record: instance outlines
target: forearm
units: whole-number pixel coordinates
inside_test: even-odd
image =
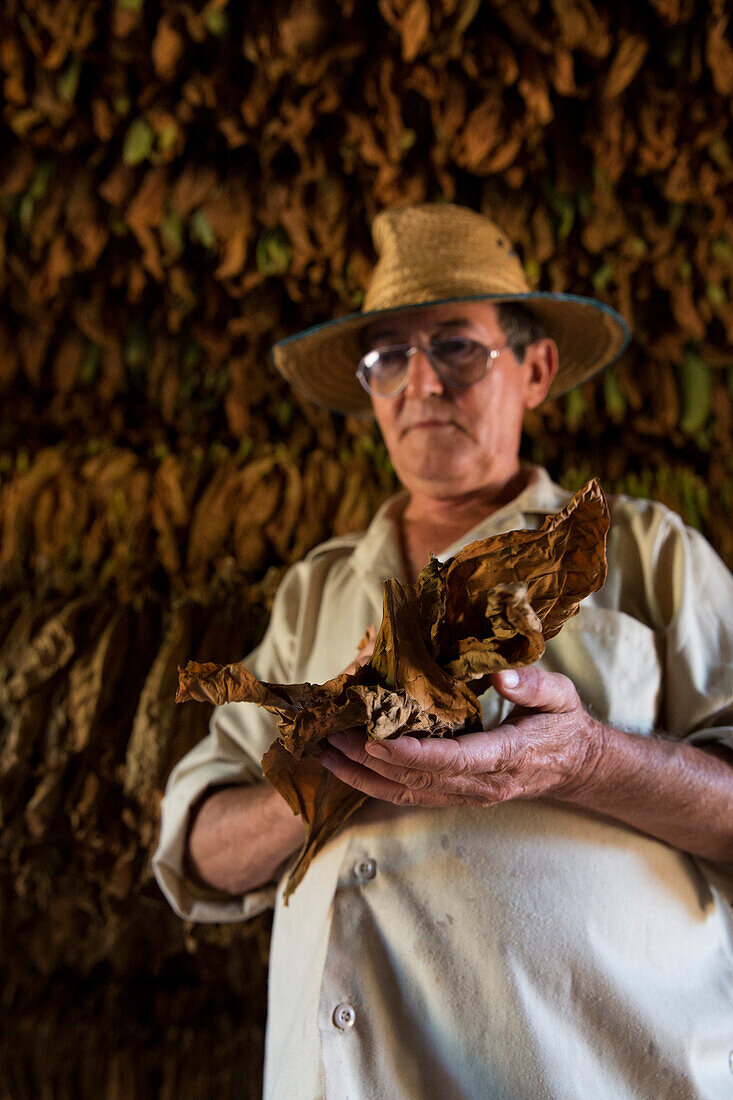
[[[301,846],[304,838],[303,819],[295,815],[285,801],[269,783],[264,782],[254,787],[238,786],[216,790],[200,805],[189,834],[187,859],[190,869],[200,881],[219,890],[236,895],[257,887],[271,880],[278,866]]]
[[[679,849],[714,861],[733,862],[733,763],[717,752],[670,740],[627,733],[603,725],[601,732],[603,749],[591,774],[578,788],[563,794],[562,801],[571,802],[628,824]]]

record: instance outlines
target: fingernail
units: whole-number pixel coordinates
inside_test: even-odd
[[[365,748],[368,753],[379,758],[388,759],[391,754],[391,750],[386,746],[380,743],[367,740]]]
[[[329,743],[338,749],[342,749],[347,743],[347,737],[342,733],[334,733],[328,737]]]
[[[509,689],[515,688],[519,683],[519,674],[514,670],[505,670],[500,673],[502,686]]]

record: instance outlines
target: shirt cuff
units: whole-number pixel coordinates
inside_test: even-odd
[[[724,745],[733,751],[733,727],[725,726],[719,727],[711,727],[698,730],[683,739],[689,744],[706,744],[715,743]]]
[[[221,923],[248,919],[275,905],[276,884],[272,883],[240,895],[232,895],[193,882],[186,873],[184,860],[187,841],[190,811],[207,789],[237,784],[252,785],[254,778],[239,766],[233,766],[231,762],[210,761],[206,768],[179,777],[173,788],[167,791],[161,807],[161,822],[159,843],[152,858],[152,868],[160,889],[177,915],[184,919],[204,923]]]

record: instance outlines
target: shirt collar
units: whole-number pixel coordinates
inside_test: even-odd
[[[542,517],[560,510],[571,499],[572,494],[553,482],[545,468],[526,462],[521,463],[528,476],[527,484],[519,495],[482,520],[456,542],[439,553],[440,560],[446,560],[471,541],[523,527],[532,528],[540,526],[534,517]],[[381,505],[352,555],[351,562],[353,569],[364,574],[376,574],[382,579],[393,577],[405,581],[401,555],[394,531],[394,519],[405,507],[409,494],[404,490],[389,498]]]

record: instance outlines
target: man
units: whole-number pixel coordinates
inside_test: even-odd
[[[496,675],[481,704],[484,730],[450,740],[403,738],[377,746],[359,729],[332,741],[322,765],[371,798],[316,858],[286,908],[282,903],[282,875],[302,842],[303,826],[261,776],[259,761],[275,733],[272,717],[248,703],[215,708],[209,736],[174,769],[166,794],[155,874],[177,912],[197,920],[240,920],[275,902],[264,1094],[270,1099],[567,1098],[716,1100],[733,1095],[733,670],[733,581],[706,541],[659,504],[612,499],[608,581],[561,630],[537,666]],[[274,349],[279,370],[314,400],[345,411],[373,410],[405,491],[382,506],[366,534],[330,540],[289,571],[279,591],[266,637],[246,662],[259,678],[275,682],[326,681],[349,663],[366,626],[379,621],[383,578],[414,579],[432,551],[445,560],[469,541],[511,529],[535,528],[570,499],[542,470],[518,459],[522,414],[606,365],[626,346],[627,327],[608,307],[570,295],[530,294],[511,244],[487,218],[453,205],[428,205],[385,211],[374,223],[379,259],[362,312],[285,340]]]

